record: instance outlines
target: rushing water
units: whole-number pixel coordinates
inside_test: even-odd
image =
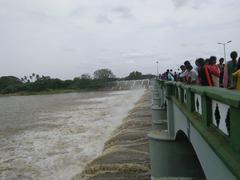
[[[0,98],[0,180],[11,179],[26,179],[61,180],[69,179],[83,169],[86,164],[101,153],[104,143],[109,137],[114,129],[120,124],[122,119],[126,116],[128,111],[133,107],[135,103],[140,97],[145,90],[133,90],[129,91],[95,92],[87,93],[74,93],[53,95],[31,96],[26,96],[4,97]]]

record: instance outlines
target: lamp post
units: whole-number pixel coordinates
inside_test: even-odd
[[[218,44],[219,44],[223,45],[224,51],[224,53],[225,65],[227,61],[226,60],[226,44],[231,43],[233,41],[229,41],[224,43],[219,42]]]
[[[158,65],[158,61],[156,61],[157,67],[157,79],[159,75]]]

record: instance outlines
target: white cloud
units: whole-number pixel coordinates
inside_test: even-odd
[[[109,24],[113,22],[105,15],[98,15],[96,18],[96,22],[99,23],[108,23]]]
[[[160,69],[168,68],[181,63],[186,59],[193,59],[201,56],[206,57],[213,54],[219,57],[222,55],[222,48],[217,45],[217,41],[225,41],[230,40],[234,41],[226,48],[229,52],[231,49],[238,50],[240,45],[239,33],[240,27],[239,15],[240,1],[236,0],[205,0],[201,1],[197,0],[163,0],[159,1],[137,0],[117,0],[113,1],[109,0],[80,0],[38,0],[34,1],[26,0],[8,0],[6,1],[0,1],[0,52],[1,56],[0,61],[0,75],[12,75],[21,76],[32,73],[34,71],[40,74],[48,74],[55,77],[70,78],[74,76],[78,76],[83,73],[91,73],[98,68],[105,67],[111,68],[116,75],[123,76],[134,70],[138,70],[147,73],[155,72],[155,61],[160,59],[163,63]]]
[[[173,3],[175,7],[182,7],[186,5],[191,1],[189,0],[172,0]]]
[[[202,4],[210,3],[209,2],[209,0],[200,0],[202,1],[196,0],[172,0],[173,3],[176,8],[182,8],[180,7],[191,6],[189,7],[197,9],[200,8]]]

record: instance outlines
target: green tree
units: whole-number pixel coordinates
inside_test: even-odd
[[[39,74],[36,74],[36,79],[37,81],[40,77]]]
[[[129,76],[126,77],[126,79],[131,80],[142,79],[142,73],[137,71],[134,71],[130,73]]]
[[[82,74],[81,77],[81,79],[85,79],[90,80],[91,78],[92,77],[88,74]]]
[[[106,69],[100,69],[95,71],[94,74],[94,79],[105,80],[107,80],[115,78],[115,76],[110,69],[104,68]]]
[[[0,77],[0,89],[1,93],[11,93],[16,92],[18,88],[22,83],[20,79],[16,77],[12,76],[2,76],[4,77]]]
[[[33,83],[36,79],[36,74],[34,73],[32,73],[32,81]]]
[[[82,79],[80,77],[76,77],[72,80],[75,82],[80,81]]]
[[[24,76],[24,81],[27,82],[28,80],[27,76]]]

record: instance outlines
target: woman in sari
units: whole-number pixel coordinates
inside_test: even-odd
[[[219,87],[220,71],[220,70],[216,63],[217,58],[215,56],[211,56],[209,60],[208,72],[211,79],[212,86]]]

